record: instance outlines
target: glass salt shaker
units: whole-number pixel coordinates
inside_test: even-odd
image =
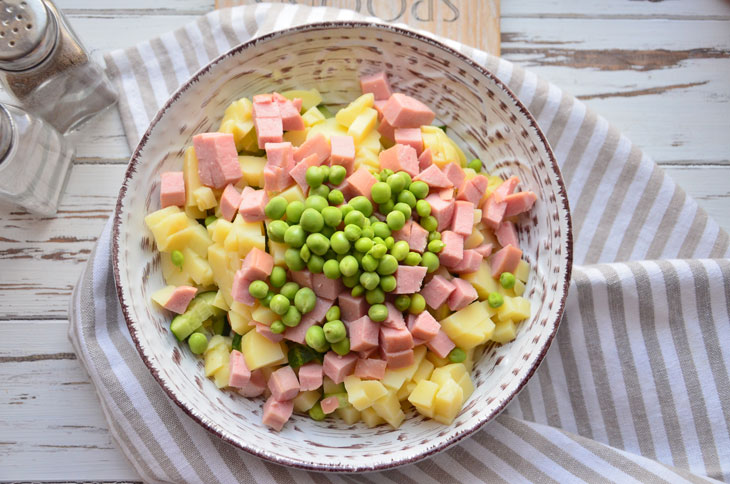
[[[47,216],[52,216],[56,213],[59,200],[68,179],[74,151],[72,147],[60,133],[43,120],[29,114],[15,106],[0,104],[0,196],[36,214]]]
[[[93,62],[63,15],[50,0],[0,0],[0,80],[7,91],[17,99],[26,110],[43,118],[62,133],[66,133],[92,116],[116,102],[116,92],[100,66]]]

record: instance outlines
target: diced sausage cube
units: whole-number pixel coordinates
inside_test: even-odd
[[[424,252],[427,246],[428,240],[428,232],[420,224],[413,222],[410,228],[410,232],[407,240],[409,244],[410,250],[422,253]]]
[[[421,294],[431,308],[436,309],[443,305],[456,287],[447,279],[440,275],[435,275],[424,287],[421,292]]]
[[[457,193],[457,199],[471,202],[475,205],[478,205],[481,200],[482,196],[484,195],[484,191],[479,189],[479,185],[476,181],[476,178],[469,180],[465,181],[459,189]]]
[[[312,326],[316,325],[318,322],[311,318],[305,321],[305,318],[303,317],[299,324],[294,327],[287,327],[283,334],[284,339],[295,342],[301,344],[305,344],[305,339],[306,331]]]
[[[462,186],[465,181],[465,174],[462,168],[457,164],[452,162],[446,165],[443,169],[445,175],[452,183],[454,187],[458,189]]]
[[[380,345],[387,353],[394,353],[413,348],[413,339],[412,335],[405,326],[398,329],[385,326],[381,326],[380,331]]]
[[[233,300],[249,306],[251,306],[257,301],[249,294],[249,287],[253,279],[246,278],[245,273],[240,270],[235,273],[231,291],[231,295]]]
[[[264,405],[263,414],[263,423],[277,431],[280,431],[291,416],[293,412],[293,403],[291,400],[287,401],[279,401],[272,395],[267,400]]]
[[[511,245],[507,245],[491,256],[491,268],[493,277],[497,278],[504,272],[510,272],[514,273],[522,257],[522,251],[518,248]]]
[[[313,154],[316,154],[318,163],[320,165],[329,159],[331,151],[330,143],[321,132],[308,139],[297,148],[294,151],[294,160],[298,162]]]
[[[482,208],[482,223],[486,226],[494,230],[498,228],[504,217],[507,204],[504,202],[499,203],[495,201],[494,195],[492,194],[486,200]]]
[[[509,245],[511,245],[515,247],[519,247],[517,232],[514,223],[507,221],[503,221],[495,232],[497,240],[502,247]]]
[[[439,259],[442,264],[448,267],[452,267],[458,264],[461,260],[463,256],[464,238],[460,235],[452,231],[444,231],[442,234],[442,241],[445,245],[439,254]]]
[[[259,101],[253,101],[252,114],[254,118],[277,118],[281,117],[279,106],[278,102],[273,102],[273,100]]]
[[[430,194],[426,197],[426,201],[431,205],[431,215],[437,219],[438,223],[438,230],[441,231],[449,227],[452,219],[455,207],[455,203],[454,200],[444,200],[437,194]]]
[[[395,143],[405,145],[413,147],[416,151],[417,155],[420,155],[423,151],[424,145],[420,128],[398,128],[394,130]]]
[[[281,342],[284,338],[283,333],[275,333],[271,331],[270,327],[262,323],[253,321],[251,322],[254,323],[255,329],[258,333],[265,337],[269,340],[275,343]]]
[[[390,125],[396,128],[417,128],[423,125],[429,125],[434,120],[435,115],[431,109],[419,100],[401,93],[395,93],[389,98],[387,104],[383,107],[384,117]]]
[[[324,414],[330,414],[336,410],[339,406],[339,398],[336,396],[331,396],[321,400],[320,405],[322,410]]]
[[[371,320],[368,316],[364,316],[352,322],[349,325],[350,349],[357,352],[365,351],[378,347],[379,341],[379,325]]]
[[[395,136],[394,131],[395,133],[395,128],[388,123],[387,119],[383,117],[380,121],[380,123],[378,127],[378,131],[382,136],[391,141],[394,141]],[[383,105],[383,110],[385,107]],[[387,101],[386,104],[387,106]]]
[[[411,365],[415,362],[415,357],[413,349],[409,349],[393,353],[386,352],[382,347],[381,349],[381,355],[387,362],[387,368],[394,370],[407,367]]]
[[[322,162],[317,154],[313,153],[297,163],[292,170],[290,170],[289,174],[300,187],[304,191],[306,191],[308,187],[306,180],[306,173],[309,167],[316,166],[320,166]]]
[[[358,196],[364,196],[372,201],[371,194],[371,188],[377,181],[371,173],[363,166],[362,166],[347,178],[347,191],[351,198]]]
[[[452,182],[446,176],[437,166],[432,164],[422,171],[412,180],[417,181],[422,181],[429,185],[430,188],[438,189],[441,188],[452,188],[453,186]]]
[[[451,271],[460,274],[475,272],[479,270],[483,257],[476,249],[468,249],[463,251],[463,256],[462,261],[457,264],[456,266],[450,267]]]
[[[404,171],[413,177],[419,173],[419,164],[416,150],[411,146],[401,144],[397,144],[392,147],[379,153],[379,160],[381,169],[391,169],[393,172]]]
[[[499,203],[503,202],[507,196],[513,193],[515,189],[519,182],[519,179],[515,176],[509,178],[503,182],[496,188],[492,194],[494,197],[496,202]]]
[[[430,340],[426,342],[426,345],[430,351],[437,355],[440,358],[446,358],[452,349],[456,347],[455,343],[453,342],[443,330],[440,330],[436,336]]]
[[[389,302],[385,304],[388,311],[388,314],[386,318],[381,324],[381,325],[397,329],[406,327],[403,317],[403,313],[395,307],[392,303]]]
[[[430,148],[426,148],[420,155],[418,159],[419,163],[419,169],[421,172],[433,164],[433,157]]]
[[[487,243],[479,246],[474,249],[477,252],[483,257],[481,258],[487,258],[492,252],[493,248],[493,244],[489,243]]]
[[[290,271],[289,276],[292,281],[298,284],[303,287],[307,287],[311,289],[313,286],[312,282],[312,278],[313,274],[307,270],[301,271]]]
[[[331,279],[327,277],[322,273],[313,274],[313,285],[312,290],[319,296],[331,300],[336,299],[343,290],[344,286],[341,279]]]
[[[273,372],[269,378],[268,387],[275,399],[281,401],[287,401],[296,397],[300,389],[298,379],[291,366],[286,365]]]
[[[186,202],[186,196],[183,172],[165,172],[161,174],[160,203],[162,209],[170,206],[176,206],[183,207]]]
[[[455,288],[447,300],[447,304],[452,311],[457,311],[464,308],[477,299],[478,296],[476,291],[472,285],[464,279],[457,278],[452,281],[455,287]]]
[[[288,170],[281,167],[270,165],[267,163],[264,168],[264,188],[267,193],[272,192],[281,192],[290,186],[293,182]]]
[[[303,315],[300,323],[305,322],[313,321],[316,323],[322,322],[324,320],[326,313],[330,308],[333,305],[334,301],[323,297],[317,297],[314,309],[311,311]]]
[[[246,186],[241,194],[241,199],[238,207],[238,211],[246,222],[250,222],[261,221],[265,219],[265,208],[268,201],[268,197],[265,190],[257,190],[248,186]]]
[[[351,352],[344,356],[337,355],[334,351],[330,351],[325,354],[323,367],[323,371],[325,375],[332,379],[334,383],[338,384],[344,381],[345,377],[353,374],[358,358],[358,354]]]
[[[316,390],[322,386],[323,382],[323,369],[322,365],[316,362],[311,362],[300,366],[298,375],[300,386],[300,391],[307,391]]]
[[[272,271],[274,263],[273,257],[268,253],[254,247],[249,252],[245,257],[239,272],[241,272],[250,280],[264,280]]]
[[[505,197],[504,202],[506,205],[504,217],[510,217],[530,210],[534,204],[538,196],[532,191],[527,191],[525,192],[520,192],[511,194]]]
[[[452,231],[464,237],[468,237],[472,233],[474,222],[474,204],[468,201],[462,201],[460,200],[455,202],[454,212],[451,225]]]
[[[178,314],[183,314],[186,310],[190,302],[196,294],[197,290],[195,287],[183,285],[175,288],[169,298],[165,303],[163,307]]]
[[[288,131],[300,131],[305,129],[305,124],[299,110],[292,101],[287,99],[278,103],[281,117],[283,130]]]
[[[381,71],[370,75],[362,76],[360,79],[361,90],[363,94],[372,93],[376,100],[380,100],[387,101],[392,94],[386,73]]]
[[[379,380],[383,379],[387,364],[386,360],[368,358],[364,359],[360,358],[357,362],[354,373],[355,376],[362,379]]]
[[[251,379],[251,373],[245,362],[245,358],[241,352],[237,350],[233,350],[230,354],[229,361],[229,386],[236,388],[243,388],[248,384]]]
[[[238,154],[232,133],[201,133],[193,137],[193,143],[196,156],[198,160],[198,173],[202,184],[214,188],[221,189],[230,184],[236,184],[242,177],[242,173],[238,159]]]
[[[341,312],[341,320],[348,322],[354,321],[364,316],[366,317],[369,306],[364,297],[355,297],[347,292],[343,292],[338,295],[338,302]]]
[[[422,282],[427,272],[427,268],[422,266],[409,266],[399,265],[395,273],[396,283],[396,287],[392,294],[410,294],[420,292]]]
[[[265,145],[268,143],[281,143],[283,140],[283,125],[280,117],[261,118],[257,117],[254,121],[257,137],[257,141],[259,149],[265,149]]]
[[[220,211],[223,218],[229,221],[233,221],[241,202],[241,194],[234,186],[229,184],[224,190],[221,196],[220,203]]]
[[[417,338],[424,341],[428,341],[435,337],[441,328],[440,324],[428,311],[424,311],[411,320],[408,328],[413,336],[414,340]]]
[[[354,140],[352,136],[346,136],[334,135],[330,137],[331,149],[330,165],[343,165],[346,169],[346,174],[349,175],[352,173],[354,166],[354,161],[356,154]]]
[[[277,166],[289,172],[294,167],[295,163],[293,155],[293,148],[291,142],[282,142],[280,143],[267,143],[265,146],[267,162],[267,165]]]

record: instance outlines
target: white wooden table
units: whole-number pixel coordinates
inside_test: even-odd
[[[730,0],[593,0],[502,0],[503,55],[577,95],[621,129],[666,169],[727,231],[730,227]],[[0,205],[0,480],[139,481],[139,477],[112,442],[93,390],[66,337],[68,297],[106,219],[111,214],[129,153],[116,108],[88,124],[77,138],[77,158],[57,217],[39,220],[5,203]],[[124,47],[182,25],[212,9],[213,0],[129,0],[122,2],[91,0],[57,0],[96,59],[108,50]]]

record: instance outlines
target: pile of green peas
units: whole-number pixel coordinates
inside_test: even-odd
[[[296,327],[301,321],[303,315],[308,313],[314,309],[317,298],[313,290],[307,287],[301,287],[295,282],[287,280],[286,270],[282,267],[275,266],[270,275],[268,284],[262,280],[252,281],[249,286],[249,292],[251,296],[259,300],[262,305],[269,308],[282,318],[270,324],[270,330],[276,334],[283,333],[287,327]],[[280,290],[277,295],[272,288]]]

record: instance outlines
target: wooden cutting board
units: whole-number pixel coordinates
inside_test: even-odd
[[[389,22],[401,22],[416,28],[427,30],[438,35],[484,50],[495,55],[500,55],[500,0],[268,0],[274,3],[297,3],[309,6],[325,6],[352,9],[362,14],[378,17]],[[262,0],[215,0],[216,8],[225,8],[234,6],[261,3]]]

